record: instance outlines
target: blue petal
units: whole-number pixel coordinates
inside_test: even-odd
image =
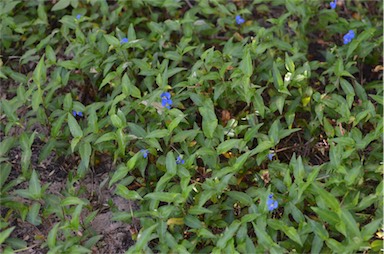
[[[128,42],[128,38],[123,38],[120,42],[120,44],[123,44]]]
[[[163,92],[160,97],[163,98],[170,99],[171,98],[171,94],[168,92]]]

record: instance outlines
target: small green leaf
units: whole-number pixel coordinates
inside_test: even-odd
[[[164,138],[168,136],[169,135],[169,131],[164,129],[160,130],[155,130],[151,132],[147,135],[146,136],[145,138],[149,139],[150,138]]]
[[[189,227],[195,229],[199,229],[203,227],[203,225],[201,221],[196,217],[191,215],[187,215],[184,219],[184,224]]]
[[[111,121],[113,126],[117,128],[122,128],[124,127],[123,124],[122,120],[115,114],[112,114],[110,117]]]
[[[338,201],[335,197],[335,196],[323,189],[324,188],[319,187],[317,183],[315,182],[311,184],[312,192],[314,194],[322,199],[327,206],[337,213],[341,211],[340,203]]]
[[[213,134],[215,133],[216,128],[218,124],[218,121],[215,114],[213,104],[211,100],[207,100],[204,106],[200,107],[199,106],[199,111],[202,116],[203,120],[202,121],[202,126],[204,134],[207,138],[213,138]]]
[[[143,198],[135,191],[128,190],[128,188],[120,184],[118,184],[116,188],[116,194],[128,200],[142,200]]]
[[[290,227],[283,229],[284,233],[292,240],[297,243],[301,246],[303,245],[303,244],[301,240],[300,236],[297,231],[294,227]]]
[[[73,114],[68,113],[67,115],[69,128],[71,133],[74,138],[79,138],[83,136],[83,132],[80,126],[76,120],[72,115]]]
[[[135,253],[142,252],[143,249],[145,245],[147,245],[152,234],[152,233],[158,225],[158,223],[156,223],[151,226],[147,228],[142,228],[141,232],[138,235],[136,244],[132,247],[132,250],[135,250],[131,253]],[[128,251],[129,252],[131,249]]]
[[[81,199],[77,197],[68,197],[64,199],[63,199],[60,204],[61,206],[76,205],[88,205],[89,203],[89,201],[85,199]]]
[[[110,132],[106,133],[97,139],[94,144],[96,145],[96,144],[112,140],[116,140],[116,134],[113,132]]]
[[[244,136],[244,141],[247,142],[253,139],[258,132],[258,131],[263,124],[264,123],[261,123],[257,125],[252,127],[253,128],[248,129]]]
[[[92,150],[91,146],[89,142],[85,142],[80,145],[79,150],[80,156],[82,160],[82,162],[87,169],[89,165],[89,163],[90,158],[92,151]]]
[[[244,205],[249,206],[254,203],[251,197],[247,194],[243,192],[235,191],[228,191],[230,192],[226,192],[226,194],[237,202],[239,202]]]
[[[32,206],[29,209],[27,220],[32,224],[36,226],[40,225],[42,222],[41,217],[40,219],[39,213],[41,205],[40,203],[36,202],[34,202]]]
[[[29,183],[29,191],[33,198],[37,199],[41,198],[42,193],[41,192],[41,187],[40,182],[38,178],[37,174],[35,170],[33,170],[32,173]]]
[[[243,139],[231,139],[223,142],[216,148],[218,154],[221,154],[226,152],[235,147],[237,148],[242,140]]]
[[[38,85],[36,86],[40,89],[43,84],[45,83],[46,79],[46,68],[44,60],[44,56],[42,56],[40,60],[33,73],[33,81]]]
[[[274,143],[272,141],[268,140],[264,141],[259,144],[258,144],[256,148],[252,150],[252,155],[258,154],[267,150],[273,147],[274,147]]]
[[[240,69],[244,74],[247,77],[251,77],[253,72],[253,70],[252,59],[251,59],[249,47],[245,47],[243,55],[242,60],[240,63]]]
[[[51,11],[56,11],[61,10],[66,8],[70,5],[71,1],[72,0],[59,0],[59,2],[58,2],[52,7]]]
[[[109,83],[114,79],[116,78],[117,74],[116,72],[109,72],[105,78],[103,80],[99,87],[99,90],[101,90],[105,85]]]
[[[15,228],[16,227],[12,227],[10,228],[9,228],[1,232],[0,233],[0,245],[10,236],[12,232]]]
[[[171,176],[175,176],[177,172],[176,173],[177,168],[176,161],[173,152],[172,153],[171,151],[167,153],[166,160],[166,165],[167,173],[171,175]]]
[[[144,198],[146,199],[150,199],[159,201],[166,202],[170,203],[179,201],[181,197],[181,194],[179,193],[160,192],[159,192],[154,192],[156,193],[151,193],[147,194]]]
[[[294,73],[295,71],[295,67],[294,63],[287,53],[285,53],[285,67],[290,73]]]
[[[57,234],[60,224],[61,223],[56,223],[52,228],[48,234],[47,241],[48,247],[51,249],[53,249],[56,245]]]
[[[123,165],[123,166],[118,167],[118,168],[114,173],[109,183],[109,187],[111,187],[113,183],[114,183],[122,179],[127,175],[129,171],[127,167]]]
[[[231,225],[226,229],[222,237],[217,241],[216,246],[220,248],[220,249],[224,249],[227,244],[227,243],[235,234],[241,224],[240,221],[236,220],[234,221],[233,221]]]
[[[104,37],[108,44],[112,45],[115,49],[116,48],[120,45],[120,41],[115,37],[111,35],[104,34]]]

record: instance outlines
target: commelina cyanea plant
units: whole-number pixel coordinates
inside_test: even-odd
[[[383,183],[382,179],[383,99],[382,73],[383,7],[380,1],[297,1],[293,0],[245,1],[80,1],[68,0],[46,1],[17,1],[5,0],[0,3],[1,29],[0,90],[0,253],[14,253],[28,251],[35,253],[267,253],[379,253],[383,245]]]

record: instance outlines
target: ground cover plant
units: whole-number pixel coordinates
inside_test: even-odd
[[[0,4],[1,29],[0,90],[0,252],[5,253],[338,253],[376,253],[383,249],[383,145],[383,92],[382,81],[383,1],[336,0],[330,1],[272,0],[213,0],[209,1],[175,0],[132,0],[128,1],[78,0],[27,1],[3,0]]]

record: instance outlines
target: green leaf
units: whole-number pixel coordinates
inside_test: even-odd
[[[60,204],[61,206],[76,205],[88,205],[89,203],[90,202],[86,199],[81,199],[77,197],[68,197],[64,199],[63,199]]]
[[[325,229],[324,225],[312,220],[308,218],[307,219],[311,227],[313,232],[321,239],[325,241],[325,239],[326,241],[329,237],[328,231]]]
[[[56,246],[57,233],[60,225],[60,223],[56,223],[52,228],[48,234],[47,239],[47,243],[49,248],[52,249]]]
[[[203,227],[203,225],[201,221],[196,217],[188,214],[184,219],[184,224],[189,227],[195,229],[199,229]]]
[[[301,240],[300,236],[297,231],[294,227],[288,227],[283,229],[284,233],[292,240],[299,244],[301,247],[303,244]]]
[[[131,96],[137,98],[141,98],[141,94],[140,89],[133,85],[130,80],[127,74],[125,73],[123,76],[121,84],[122,85],[122,89],[123,93],[127,96]]]
[[[289,91],[287,89],[284,84],[282,77],[279,70],[278,69],[276,62],[273,62],[273,75],[274,85],[277,90],[281,93],[283,93],[289,95],[290,95]]]
[[[44,56],[42,56],[40,60],[33,73],[33,81],[38,85],[36,86],[40,89],[43,84],[45,83],[46,79],[46,68],[44,60]]]
[[[177,166],[175,158],[173,152],[171,152],[171,151],[167,153],[166,160],[166,165],[167,173],[171,175],[171,176],[175,176],[177,172]]]
[[[367,241],[373,238],[374,237],[374,233],[380,230],[380,226],[382,222],[382,219],[378,219],[374,220],[369,223],[362,228],[361,235],[363,236],[363,240],[366,241]]]
[[[199,111],[202,116],[202,126],[204,135],[208,138],[213,138],[213,134],[215,133],[216,128],[218,124],[218,121],[215,114],[213,104],[211,100],[206,100],[206,101],[204,105],[205,106],[199,107]]]
[[[15,145],[17,140],[16,137],[6,137],[8,138],[3,138],[3,139],[0,143],[0,157],[2,157],[6,155],[11,148]]]
[[[319,185],[315,182],[311,184],[312,192],[315,195],[322,199],[325,205],[326,205],[330,208],[337,213],[339,213],[341,210],[340,204],[334,195],[333,195],[322,188],[318,186]]]
[[[116,134],[113,132],[110,132],[106,133],[97,139],[94,144],[96,145],[96,144],[112,140],[116,140]]]
[[[127,167],[129,171],[133,169],[134,168],[139,157],[143,155],[142,154],[141,152],[137,152],[127,163]]]
[[[248,129],[244,136],[244,141],[247,142],[253,139],[258,132],[258,131],[263,124],[264,123],[261,123],[257,125],[252,127],[253,128]]]
[[[253,70],[252,59],[251,59],[249,47],[245,47],[243,55],[242,60],[240,63],[240,70],[244,73],[245,77],[251,77],[253,73]]]
[[[169,135],[169,131],[164,129],[160,130],[155,130],[151,132],[147,135],[146,136],[145,138],[164,138],[168,136]]]
[[[15,228],[16,227],[12,227],[10,228],[9,228],[1,232],[0,233],[0,245],[10,236],[12,232]]]
[[[8,177],[11,171],[11,164],[9,163],[0,163],[0,169],[1,167],[0,174],[0,193],[2,192],[2,188]],[[1,143],[0,146],[1,148]]]
[[[260,116],[264,118],[265,114],[265,106],[263,97],[261,96],[262,90],[260,89],[253,94],[254,96],[253,102],[254,104],[255,109],[259,112]]]
[[[32,224],[36,226],[40,225],[42,222],[41,217],[40,219],[39,213],[41,205],[40,203],[36,202],[34,202],[32,206],[29,209],[27,220]]]
[[[316,207],[311,207],[312,210],[316,212],[323,221],[328,223],[334,226],[338,223],[339,223],[339,216],[334,212],[327,210]]]
[[[61,10],[66,8],[70,5],[71,1],[72,0],[59,0],[59,2],[58,2],[52,7],[51,11],[56,11]]]
[[[252,155],[258,154],[267,150],[273,147],[274,147],[274,143],[272,141],[268,140],[267,140],[265,141],[264,141],[257,145],[257,147],[252,150]]]
[[[295,67],[294,63],[287,53],[285,53],[285,67],[290,73],[294,73],[295,71]]]
[[[187,138],[188,139],[193,140],[200,131],[201,130],[195,129],[191,129],[193,130],[186,130],[178,132],[173,138],[172,137],[173,142],[177,143],[181,142],[185,142]]]
[[[112,45],[115,48],[119,47],[120,43],[120,41],[115,37],[111,35],[105,34],[104,33],[104,37],[108,44]]]
[[[247,194],[243,192],[235,191],[231,191],[224,193],[226,194],[237,202],[239,202],[243,205],[249,206],[253,204],[253,201],[251,197]]]
[[[35,199],[37,199],[41,198],[42,193],[41,192],[41,187],[40,182],[38,178],[37,174],[35,170],[33,170],[32,173],[29,183],[29,191],[32,196]]]
[[[232,238],[233,238],[236,232],[240,226],[241,225],[240,221],[236,220],[231,223],[231,224],[224,232],[223,236],[217,240],[216,246],[220,248],[220,249],[224,249],[226,246],[228,241]]]
[[[347,228],[347,233],[349,237],[354,239],[355,242],[356,240],[356,238],[360,238],[362,243],[362,236],[358,226],[358,224],[352,215],[348,210],[344,209],[341,210],[341,216],[340,214],[341,221],[343,221]]]
[[[138,235],[136,244],[132,247],[130,248],[128,252],[130,252],[131,249],[134,250],[132,253],[136,253],[141,252],[148,243],[150,238],[151,238],[152,233],[158,225],[158,223],[156,223],[151,226],[147,228],[142,228],[141,232]]]
[[[156,193],[151,193],[147,194],[144,198],[146,199],[150,199],[159,201],[166,202],[170,203],[179,201],[181,198],[181,194],[179,193],[160,192],[159,192],[154,192]]]
[[[56,56],[54,51],[50,45],[47,45],[46,48],[46,52],[47,60],[49,60],[52,64],[55,63],[56,63]],[[41,6],[40,4],[39,7]]]
[[[116,78],[117,74],[116,72],[109,72],[105,78],[103,80],[99,87],[99,90],[101,90],[105,85],[109,83],[114,79]]]
[[[293,170],[294,178],[295,176],[295,181],[296,183],[300,183],[304,181],[303,180],[305,176],[305,171],[301,156],[299,156],[296,160],[296,156],[295,153],[292,157],[290,164],[290,166]]]
[[[136,35],[132,22],[129,26],[128,33],[128,37],[129,41],[137,40],[136,39]]]
[[[184,115],[180,115],[178,116],[172,120],[170,124],[167,127],[170,133],[171,132],[179,125],[179,124],[185,117]]]
[[[59,135],[59,132],[66,118],[66,114],[62,114],[64,115],[61,115],[58,119],[53,122],[51,130],[51,135],[54,139],[55,138]]]
[[[43,103],[42,92],[42,90],[40,89],[36,89],[38,90],[34,92],[32,96],[32,107],[33,111],[37,112],[38,109],[40,105],[41,104]]]
[[[116,194],[128,200],[140,200],[144,199],[135,191],[132,191],[130,190],[126,187],[120,184],[118,184],[116,188]]]
[[[89,163],[90,158],[92,151],[92,150],[91,146],[89,142],[85,142],[80,145],[79,150],[80,156],[82,160],[82,162],[87,169],[89,165]]]
[[[226,152],[235,147],[237,148],[242,141],[242,139],[231,139],[223,142],[216,148],[218,154],[221,154]]]
[[[72,153],[74,152],[77,145],[80,141],[81,139],[81,137],[76,137],[72,139],[71,142],[71,149]]]
[[[71,133],[74,138],[79,138],[83,136],[83,132],[80,126],[76,120],[72,115],[73,114],[68,113],[67,115],[69,128]]]
[[[188,214],[194,215],[198,215],[207,213],[211,214],[214,213],[210,210],[206,208],[202,207],[198,207],[194,206],[196,207],[190,207],[188,211]]]
[[[111,121],[113,126],[117,128],[122,128],[124,127],[123,124],[122,120],[115,114],[112,114],[110,117]]]
[[[120,166],[114,173],[109,183],[109,187],[111,187],[113,183],[114,183],[122,179],[128,174],[129,170],[126,166]]]

